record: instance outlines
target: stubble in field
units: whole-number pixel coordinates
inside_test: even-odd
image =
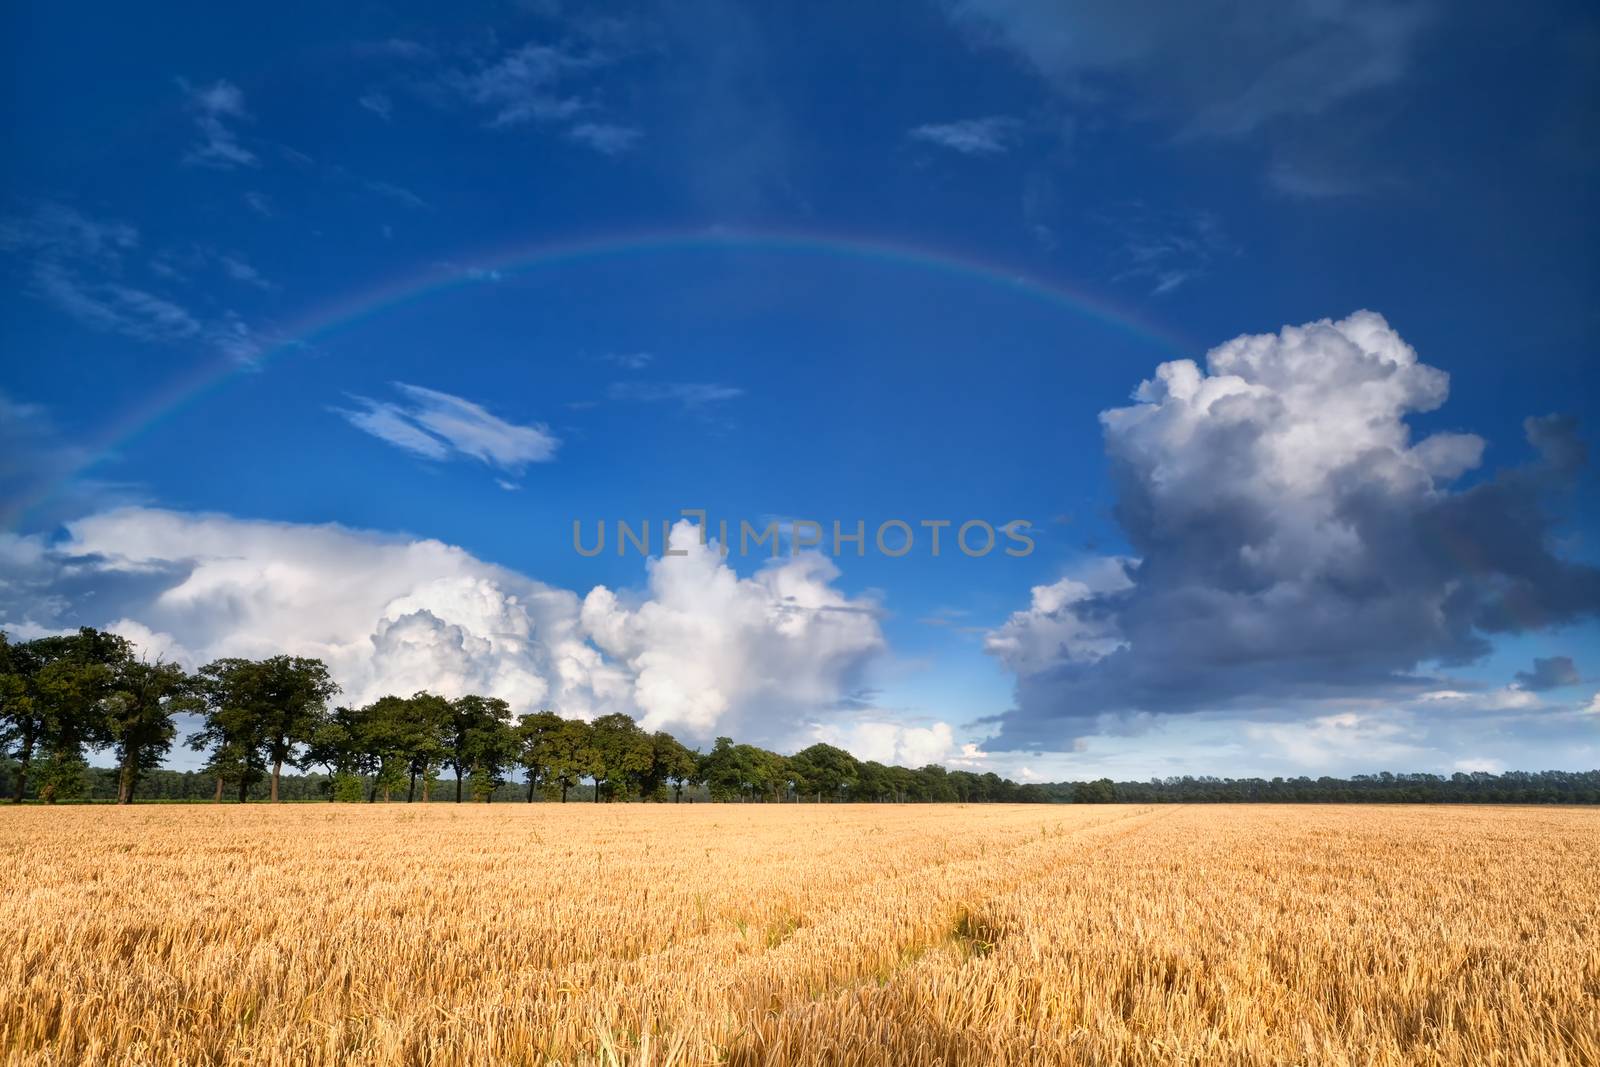
[[[588,1064],[1600,1064],[1600,812],[1569,809],[1249,807],[435,805],[76,808],[0,810],[0,922],[8,934],[0,991],[0,1054],[15,1064]]]

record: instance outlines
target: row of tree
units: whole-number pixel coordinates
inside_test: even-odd
[[[91,796],[102,776],[86,762],[90,751],[108,751],[115,757],[115,797],[130,804],[141,781],[157,771],[177,740],[176,715],[192,714],[201,724],[185,743],[208,755],[202,773],[211,785],[211,799],[280,799],[285,767],[322,773],[292,780],[294,799],[317,795],[333,800],[428,799],[447,770],[452,778],[454,800],[493,800],[519,778],[520,796],[565,800],[576,793],[595,800],[676,800],[700,794],[714,801],[1073,802],[1423,802],[1600,803],[1600,771],[1374,775],[1351,778],[1227,779],[1204,777],[1021,785],[996,776],[929,765],[915,770],[859,760],[835,746],[817,744],[789,756],[719,736],[709,752],[693,751],[665,732],[646,733],[629,715],[611,714],[586,723],[544,710],[514,718],[506,701],[472,694],[450,700],[432,693],[384,697],[363,707],[328,706],[339,691],[321,660],[281,655],[259,660],[226,657],[190,673],[175,664],[139,658],[124,638],[85,627],[77,633],[12,643],[0,632],[0,770],[16,802],[32,795],[49,802]],[[180,775],[182,797],[188,799],[192,777]]]
[[[1529,804],[1600,804],[1600,770],[1585,771],[1489,772],[1458,772],[1448,776],[1428,773],[1382,773],[1349,778],[1319,777],[1263,778],[1172,777],[1142,781],[1114,782],[1108,779],[1085,782],[1050,783],[1040,787],[1051,802],[1100,803],[1498,803]]]
[[[930,765],[916,770],[857,760],[842,749],[820,743],[789,756],[720,737],[706,754],[690,749],[666,732],[646,732],[626,714],[609,714],[587,723],[544,710],[514,718],[506,701],[471,694],[452,699],[429,693],[383,697],[363,707],[328,706],[339,691],[321,660],[281,655],[259,660],[225,657],[190,674],[175,664],[142,660],[120,636],[85,628],[74,634],[13,643],[0,633],[0,734],[14,801],[31,794],[49,802],[89,796],[96,780],[87,761],[90,750],[110,750],[117,762],[117,801],[131,804],[140,781],[158,768],[177,740],[176,715],[198,716],[200,727],[185,742],[207,756],[203,770],[219,802],[229,790],[242,803],[265,781],[267,798],[278,802],[285,768],[320,769],[329,800],[428,799],[446,771],[452,776],[454,799],[491,800],[516,775],[527,797],[565,800],[584,782],[593,800],[681,800],[686,790],[701,789],[714,801],[1044,801],[1043,791],[998,777]]]

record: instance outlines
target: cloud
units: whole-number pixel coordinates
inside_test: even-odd
[[[259,162],[255,154],[241,145],[231,124],[248,119],[242,91],[230,81],[220,80],[206,86],[197,86],[179,78],[179,84],[187,96],[186,103],[200,135],[199,141],[190,148],[184,158],[187,163],[220,169],[232,169],[242,166],[255,166]]]
[[[264,343],[241,318],[230,310],[203,316],[134,277],[133,255],[141,246],[139,230],[127,224],[93,219],[64,204],[42,203],[21,215],[0,219],[0,250],[15,254],[26,270],[25,290],[88,327],[150,343],[197,343],[244,362],[255,359]],[[197,263],[214,266],[236,280],[249,280],[258,287],[270,287],[253,269],[237,258],[192,251],[186,254]],[[151,258],[147,271],[169,281],[180,277],[170,266],[171,256],[159,254]],[[241,277],[239,271],[251,273],[251,279]]]
[[[263,291],[275,290],[276,286],[259,272],[252,264],[236,253],[220,252],[205,245],[193,244],[184,248],[163,250],[150,258],[149,267],[152,272],[168,281],[185,282],[192,281],[197,276],[218,276]]]
[[[631,381],[613,383],[608,392],[609,398],[616,401],[647,403],[669,403],[679,405],[686,410],[695,410],[743,396],[744,390],[738,387],[713,383],[664,383]]]
[[[991,746],[1066,746],[1073,738],[1133,721],[1140,715],[1235,707],[1265,708],[1347,694],[1400,698],[1430,688],[1421,667],[1466,664],[1487,654],[1495,634],[1531,632],[1593,616],[1600,608],[1600,569],[1556,555],[1548,497],[1568,487],[1584,457],[1570,419],[1531,419],[1525,428],[1541,458],[1459,490],[1452,483],[1479,465],[1485,442],[1471,434],[1439,433],[1414,441],[1406,417],[1444,404],[1449,376],[1425,364],[1379,314],[1362,313],[1232,340],[1208,352],[1204,370],[1190,359],[1166,363],[1135,391],[1133,405],[1102,412],[1101,421],[1118,499],[1114,514],[1137,562],[1118,561],[1128,584],[1074,580],[1043,588],[990,637],[990,651],[1017,674],[1016,707],[1002,718],[1000,739]]]
[[[839,593],[831,563],[815,555],[775,562],[749,579],[736,576],[686,522],[673,531],[673,543],[689,554],[650,560],[647,589],[633,592],[597,587],[585,598],[476,558],[444,543],[326,525],[306,525],[128,507],[73,520],[60,544],[33,538],[0,537],[0,628],[19,635],[53,632],[81,624],[106,626],[191,667],[221,656],[257,657],[283,652],[325,659],[349,704],[424,688],[450,695],[473,692],[505,698],[518,713],[546,707],[580,718],[620,710],[639,717],[647,728],[673,728],[698,741],[726,732],[756,741],[787,739],[800,719],[845,697],[866,664],[884,648],[874,604]],[[901,745],[922,752],[936,742],[911,733]]]
[[[1149,283],[1151,295],[1164,295],[1206,274],[1218,259],[1236,254],[1238,250],[1226,233],[1219,218],[1209,211],[1159,211],[1136,203],[1126,206],[1117,216],[1102,219],[1118,246],[1114,259],[1115,266],[1114,281],[1136,280]]]
[[[387,94],[376,91],[369,91],[358,98],[358,104],[363,108],[369,111],[386,121],[391,120],[393,105],[391,98]]]
[[[1505,769],[1503,763],[1496,759],[1481,757],[1469,757],[1456,760],[1453,765],[1455,770],[1464,773],[1481,773],[1496,774],[1500,773]]]
[[[704,740],[721,731],[768,738],[786,735],[803,714],[833,705],[855,688],[867,664],[885,649],[874,602],[846,597],[832,585],[839,573],[830,561],[813,553],[772,561],[748,578],[741,578],[723,561],[715,540],[701,545],[699,527],[682,520],[671,528],[671,546],[683,556],[664,556],[650,560],[648,590],[634,599],[599,585],[583,599],[583,628],[599,648],[626,668],[631,680],[631,698],[646,729],[670,729]]]
[[[1298,766],[1326,772],[1353,762],[1379,766],[1415,766],[1424,756],[1424,749],[1411,738],[1404,724],[1385,717],[1345,712],[1315,717],[1308,722],[1252,724],[1246,727],[1245,734],[1255,744],[1270,747],[1278,757]]]
[[[631,150],[643,134],[636,128],[608,123],[584,122],[575,125],[567,132],[570,139],[586,145],[605,155],[615,156]]]
[[[1280,159],[1273,162],[1267,173],[1267,183],[1274,191],[1289,197],[1308,200],[1322,200],[1355,195],[1367,192],[1371,186],[1370,179],[1327,167],[1314,168],[1291,160]]]
[[[1000,154],[1009,150],[1014,143],[1021,125],[1016,119],[1003,116],[991,116],[982,118],[960,120],[941,124],[926,124],[913,128],[907,135],[913,139],[940,146],[965,155],[979,156]]]
[[[409,189],[390,182],[362,179],[358,179],[367,190],[395,201],[407,207],[414,209],[428,207],[427,201]]]
[[[640,351],[639,352],[613,353],[600,357],[605,362],[611,363],[629,370],[640,370],[651,364],[655,358],[654,353]]]
[[[578,632],[578,597],[491,565],[448,545],[345,529],[131,508],[101,513],[69,522],[67,540],[56,546],[33,542],[38,552],[26,575],[8,574],[3,593],[22,599],[0,605],[7,626],[21,616],[55,628],[84,624],[109,627],[193,666],[220,656],[264,656],[282,651],[324,658],[345,690],[342,700],[367,702],[386,692],[406,693],[425,687],[452,695],[470,691],[506,698],[523,711],[550,704],[570,714],[592,714],[623,684]]]
[[[357,428],[406,451],[428,459],[444,460],[460,454],[512,473],[520,472],[527,464],[553,460],[559,441],[544,424],[520,425],[503,420],[476,403],[450,394],[397,381],[394,386],[406,399],[401,402],[378,401],[355,396],[359,409],[333,409]]]
[[[1416,703],[1425,706],[1430,704],[1481,712],[1486,711],[1493,712],[1540,707],[1540,701],[1529,692],[1512,686],[1508,686],[1485,691],[1444,689],[1425,692],[1416,697]]]
[[[1049,0],[952,0],[945,5],[951,20],[978,45],[1008,51],[1075,104],[1126,102],[1135,114],[1168,117],[1186,137],[1244,137],[1269,124],[1324,114],[1350,99],[1397,84],[1407,74],[1418,34],[1428,22],[1430,4],[1331,3],[1206,0],[1178,7],[1146,0],[1131,3],[1098,0],[1066,6]]]
[[[984,755],[972,744],[963,746],[956,760],[950,759],[956,749],[952,727],[946,722],[936,722],[929,726],[911,726],[891,721],[859,721],[843,726],[830,724],[814,727],[813,739],[843,748],[859,759],[874,761],[888,765],[918,768],[931,764],[970,763]]]
[[[98,457],[93,450],[71,440],[57,428],[49,411],[38,405],[19,402],[0,391],[0,531],[17,529],[28,518],[36,525],[50,527],[65,519],[116,502],[126,502],[143,495],[136,486],[82,476],[78,474]]]
[[[418,42],[400,38],[389,38],[385,40],[361,42],[356,44],[352,50],[360,57],[407,61],[419,61],[433,58],[433,50]]]
[[[1532,671],[1518,671],[1515,676],[1517,687],[1534,693],[1578,684],[1582,680],[1572,658],[1568,656],[1554,656],[1547,658],[1534,658]]]
[[[489,126],[501,128],[529,123],[570,119],[590,106],[582,95],[565,87],[575,75],[590,72],[607,64],[607,60],[598,53],[586,53],[551,45],[529,43],[503,54],[494,61],[470,71],[455,71],[446,75],[445,82],[468,101],[490,113]]]

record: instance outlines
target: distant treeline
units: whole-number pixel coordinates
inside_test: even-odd
[[[1172,777],[1139,782],[1115,782],[1105,779],[1089,782],[1049,783],[1040,787],[1050,802],[1097,803],[1437,803],[1600,804],[1600,770],[1576,772],[1561,771],[1435,774],[1417,773],[1358,775],[1348,779],[1328,777],[1260,778]]]
[[[452,800],[658,801],[1012,803],[1377,802],[1600,803],[1600,771],[1435,775],[1423,774],[1275,779],[1172,778],[1139,782],[1016,783],[995,775],[930,765],[913,769],[860,760],[836,746],[818,743],[789,756],[719,736],[708,753],[690,749],[664,731],[646,732],[626,714],[609,714],[588,723],[545,711],[513,717],[506,701],[474,695],[449,699],[427,692],[381,698],[362,707],[329,706],[339,691],[321,660],[279,655],[262,660],[220,659],[191,674],[174,664],[144,660],[119,636],[84,627],[77,633],[13,644],[0,632],[0,793],[16,800],[235,800],[429,801],[442,788]],[[207,757],[200,771],[182,772],[160,768],[176,741],[176,714],[195,714],[202,726],[184,742]],[[110,752],[115,769],[89,766],[91,752]]]
[[[994,776],[946,771],[946,778],[957,791],[955,802],[1064,803],[1369,803],[1600,804],[1600,771],[1572,772],[1561,771],[1488,773],[1359,775],[1349,779],[1317,778],[1234,779],[1182,777],[1139,782],[1086,781],[1020,785],[1007,790],[1004,778],[998,790],[973,789],[970,776],[986,780]],[[214,779],[203,771],[152,770],[140,779],[138,800],[157,802],[214,802]],[[293,802],[329,801],[335,781],[326,774],[284,774],[280,780],[280,800]],[[85,791],[76,800],[115,801],[119,794],[119,773],[115,768],[88,767]],[[495,788],[491,800],[498,802],[527,800],[525,781],[505,781]],[[0,796],[12,796],[16,780],[16,761],[0,759]],[[705,783],[692,783],[680,795],[684,802],[706,802],[714,799]],[[383,799],[374,775],[359,778],[361,798]],[[269,783],[262,779],[249,786],[246,799],[252,802],[269,800]],[[586,782],[571,787],[570,801],[593,801],[594,787]],[[904,796],[907,802],[929,802],[937,786]],[[744,794],[719,799],[765,802],[775,797]],[[857,800],[895,801],[902,798],[891,795],[864,796],[858,792]],[[815,796],[798,796],[791,791],[782,796],[785,801],[814,802]],[[547,799],[542,789],[534,799]],[[852,799],[847,789],[839,799]]]

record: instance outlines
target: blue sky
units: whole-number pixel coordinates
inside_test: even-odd
[[[1593,477],[1579,456],[1593,429],[1597,19],[1581,5],[1294,4],[1157,6],[969,0],[884,6],[684,4],[578,8],[554,3],[325,9],[7,10],[7,166],[0,170],[0,393],[6,448],[0,626],[24,636],[81,624],[115,626],[152,652],[188,660],[289,649],[330,659],[351,700],[409,687],[472,688],[581,716],[622,709],[700,743],[723,731],[786,748],[823,737],[873,758],[984,767],[1023,777],[1595,766],[1599,671]],[[573,551],[571,521],[670,520],[684,507],[729,520],[906,521],[1031,520],[1032,554],[863,556],[587,558]]]

